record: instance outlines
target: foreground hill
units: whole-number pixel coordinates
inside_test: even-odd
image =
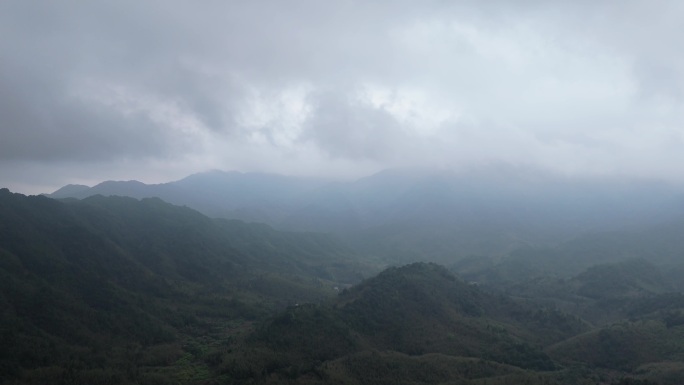
[[[130,371],[142,361],[149,360],[147,366],[166,367],[190,352],[180,344],[197,333],[207,333],[217,321],[222,324],[222,333],[228,333],[287,304],[319,300],[334,293],[333,287],[358,281],[362,272],[372,270],[353,261],[351,252],[326,235],[278,232],[264,225],[251,225],[236,221],[213,220],[191,209],[171,205],[160,200],[94,196],[83,200],[59,202],[42,196],[28,197],[1,189],[0,194],[0,304],[2,333],[0,337],[0,380],[21,377],[22,381],[40,383],[55,382],[55,377],[70,375],[65,368],[76,365],[90,383],[102,383],[103,378],[117,378],[115,382],[138,381],[140,373]]]
[[[631,288],[623,290],[634,301],[627,303],[630,315],[616,323],[595,327],[568,313],[498,294],[491,294],[461,280],[442,267],[434,264],[417,263],[397,268],[392,268],[347,290],[326,304],[295,306],[270,319],[240,344],[225,352],[216,368],[223,378],[246,383],[339,384],[669,384],[680,384],[684,369],[680,364],[684,345],[682,296],[674,293],[646,297],[632,294]],[[577,279],[587,284],[600,274],[589,270]],[[614,291],[605,295],[614,299],[619,293]]]
[[[505,297],[488,294],[458,279],[439,265],[418,263],[398,268],[392,268],[344,292],[329,304],[292,307],[266,324],[248,340],[245,348],[225,355],[221,371],[234,378],[249,379],[263,382],[293,380],[303,383],[315,380],[327,383],[436,383],[473,380],[479,378],[497,378],[494,383],[505,383],[514,379],[536,379],[540,373],[559,369],[552,359],[543,351],[544,347],[588,330],[586,325],[578,319],[553,310],[523,306]]]

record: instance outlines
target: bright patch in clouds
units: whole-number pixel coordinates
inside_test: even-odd
[[[0,185],[33,193],[79,180],[138,179],[147,182],[175,179],[210,169],[275,172],[287,174],[353,177],[390,167],[429,166],[460,168],[494,161],[577,174],[613,174],[682,180],[676,165],[684,162],[683,134],[684,54],[675,49],[684,31],[678,16],[683,6],[678,1],[601,3],[583,2],[449,2],[435,1],[325,2],[217,2],[200,6],[183,2],[145,3],[126,1],[73,6],[10,0],[0,4]]]

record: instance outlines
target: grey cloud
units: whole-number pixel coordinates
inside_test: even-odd
[[[672,98],[678,100],[682,100],[684,81],[684,74],[681,73],[681,65],[676,65],[679,63],[672,63],[666,60],[659,61],[651,60],[639,60],[635,65],[635,74],[638,80],[639,88],[641,95],[647,98],[658,97]]]
[[[593,159],[607,170],[625,170],[627,154],[634,154],[635,162],[649,166],[642,171],[671,175],[672,171],[656,159],[681,157],[671,145],[684,118],[680,91],[684,80],[684,56],[674,49],[684,26],[678,19],[682,5],[674,0],[646,4],[636,1],[621,2],[473,1],[242,1],[221,2],[133,1],[71,3],[7,0],[0,3],[0,162],[63,162],[65,176],[73,169],[69,161],[114,163],[133,158],[143,170],[154,162],[178,162],[191,158],[197,168],[268,167],[256,158],[272,152],[279,171],[287,170],[286,159],[298,159],[289,166],[294,173],[305,163],[351,167],[369,161],[381,168],[408,162],[450,164],[496,160],[533,163],[552,169],[584,168]],[[304,100],[308,118],[301,121],[286,115],[301,107],[283,107],[277,116],[245,123],[242,119],[254,94],[277,95],[298,87],[306,90]],[[356,91],[366,86],[401,93],[407,98],[384,105],[359,98]],[[429,122],[432,113],[450,115],[444,123]],[[266,97],[262,103],[279,103],[283,100]],[[296,128],[282,122],[288,119],[298,122]]]
[[[0,144],[0,159],[67,160],[97,160],[130,157],[138,158],[165,157],[193,149],[192,140],[152,118],[145,107],[133,107],[133,111],[123,111],[121,107],[80,94],[83,83],[93,83],[87,92],[108,92],[96,89],[112,85],[140,93],[142,98],[150,98],[174,104],[200,120],[205,126],[220,129],[232,123],[224,118],[226,101],[237,88],[185,66],[181,60],[192,44],[184,41],[183,30],[173,30],[168,20],[156,16],[154,10],[136,9],[142,13],[131,12],[105,4],[88,3],[82,7],[66,7],[62,4],[46,3],[42,6],[20,2],[6,2],[2,13],[2,63],[0,67],[0,131],[4,137]]]
[[[112,159],[122,155],[139,157],[169,154],[176,149],[164,132],[166,128],[149,120],[143,113],[137,113],[126,116],[118,112],[68,96],[68,92],[62,84],[41,79],[42,74],[21,74],[25,76],[14,79],[0,78],[0,129],[3,139],[0,143],[0,159],[32,160],[85,160]]]
[[[348,95],[329,92],[322,92],[311,96],[313,107],[311,115],[304,125],[304,130],[299,139],[305,141],[313,141],[317,146],[334,158],[368,159],[386,161],[392,161],[406,151],[406,144],[407,140],[402,127],[392,115],[382,108],[378,108],[356,101],[351,101]]]

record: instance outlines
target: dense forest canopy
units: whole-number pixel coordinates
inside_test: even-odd
[[[360,237],[371,243],[378,226],[361,227],[353,236],[343,231],[294,232],[234,219],[213,219],[188,207],[175,206],[160,199],[94,195],[80,199],[19,195],[0,189],[0,273],[2,277],[2,350],[0,357],[4,383],[211,383],[458,383],[469,384],[526,383],[535,384],[614,383],[675,384],[683,375],[684,298],[678,272],[684,271],[681,223],[673,211],[666,216],[656,210],[642,217],[638,226],[591,229],[563,241],[525,242],[505,252],[476,255],[423,254],[420,259],[434,258],[445,265],[423,262],[404,265],[407,254],[392,260],[386,247],[359,243]],[[393,238],[411,228],[440,223],[438,219],[407,215],[393,217]],[[402,240],[416,248],[443,240],[418,236]],[[486,228],[493,223],[486,217],[478,234],[485,240],[498,241]],[[416,201],[398,197],[424,185],[415,182],[396,197],[406,208]],[[363,187],[349,196],[369,195]],[[455,230],[442,221],[445,235]],[[453,247],[435,244],[432,250]],[[375,238],[380,246],[387,239]]]

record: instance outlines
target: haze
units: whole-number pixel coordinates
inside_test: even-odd
[[[212,169],[355,178],[388,168],[413,166],[457,169],[495,163],[536,168],[568,175],[649,177],[680,181],[679,165],[684,161],[682,92],[684,56],[677,47],[684,28],[681,18],[684,4],[676,1],[566,2],[388,1],[284,2],[272,1],[31,2],[6,0],[0,3],[0,186],[24,193],[48,192],[68,183],[92,184],[107,179],[137,179],[149,183],[161,182]]]

